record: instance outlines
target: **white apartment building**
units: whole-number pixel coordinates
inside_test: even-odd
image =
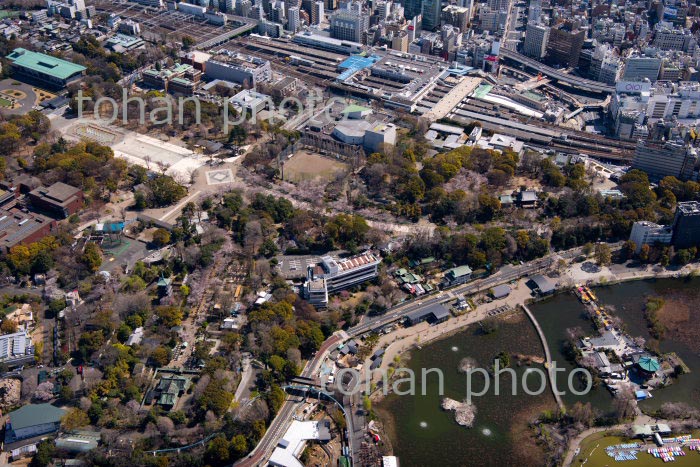
[[[301,29],[301,25],[300,10],[298,7],[290,7],[288,11],[288,17],[287,30],[292,32],[296,32]]]
[[[643,245],[666,244],[670,244],[673,236],[673,229],[669,226],[660,225],[647,221],[638,221],[633,224],[630,236],[630,240],[634,242],[636,246],[636,253],[639,253]]]
[[[327,307],[329,293],[340,291],[373,279],[378,276],[378,269],[381,259],[369,252],[341,260],[337,260],[329,256],[323,256],[317,265],[309,267],[307,271],[307,279],[304,285],[304,296],[309,302],[318,307]]]
[[[538,59],[543,58],[546,54],[546,50],[549,37],[550,28],[540,24],[531,23],[527,25],[524,44],[523,53],[528,56]]]

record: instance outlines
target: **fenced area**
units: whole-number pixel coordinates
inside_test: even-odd
[[[296,183],[306,180],[332,181],[339,174],[348,172],[351,168],[347,163],[304,150],[300,150],[284,158],[284,179]]]
[[[82,139],[84,138],[105,145],[111,145],[116,143],[123,137],[117,132],[95,124],[88,123],[86,124],[78,124],[72,128],[72,134]]]

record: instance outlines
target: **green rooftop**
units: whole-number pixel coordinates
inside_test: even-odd
[[[445,275],[455,279],[472,273],[472,271],[470,267],[466,265],[462,265],[451,269],[446,272]]]
[[[354,104],[346,107],[342,112],[344,114],[359,112],[362,112],[371,111],[372,109],[362,106]]]
[[[543,95],[529,90],[524,92],[523,91],[522,95],[527,98],[537,102],[543,102],[547,100],[546,96]]]
[[[65,415],[65,411],[45,402],[44,404],[32,404],[26,405],[15,411],[9,414],[11,426],[14,431],[37,425],[56,423],[60,422],[61,418]]]
[[[487,84],[482,84],[474,91],[472,95],[476,98],[479,99],[484,98],[493,89],[493,85]]]
[[[18,66],[51,76],[57,79],[65,80],[78,73],[81,73],[87,69],[80,65],[61,59],[41,53],[31,51],[21,48],[17,48],[5,58],[13,62],[14,65]]]
[[[655,358],[649,357],[641,357],[638,363],[639,367],[646,372],[650,373],[654,373],[659,370],[660,366],[659,362]]]

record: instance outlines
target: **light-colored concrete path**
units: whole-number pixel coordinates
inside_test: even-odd
[[[560,394],[555,385],[556,376],[553,369],[551,355],[547,341],[543,331],[541,327],[533,314],[525,304],[520,305],[534,326],[537,332],[544,350],[547,371],[551,389],[559,408],[563,410],[565,406]]]

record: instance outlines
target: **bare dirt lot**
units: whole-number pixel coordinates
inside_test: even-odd
[[[286,180],[296,183],[305,180],[315,180],[329,181],[333,180],[337,174],[348,171],[349,167],[346,163],[327,157],[305,151],[298,151],[290,158],[285,161],[284,166],[284,176]]]

